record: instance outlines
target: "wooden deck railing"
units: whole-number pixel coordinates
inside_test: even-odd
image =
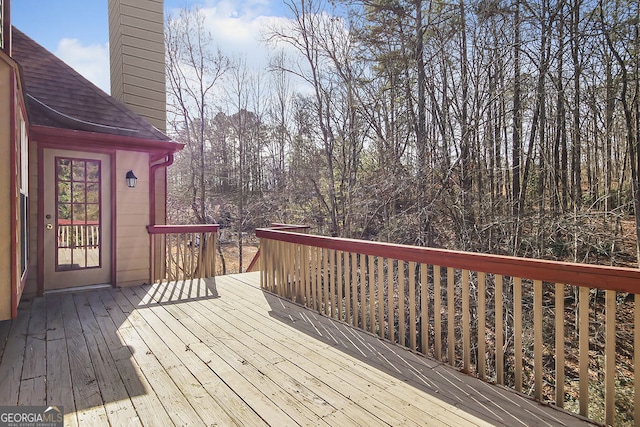
[[[311,227],[303,225],[286,224],[278,223],[274,223],[270,225],[270,229],[284,230],[289,231],[303,232],[307,233]],[[260,247],[258,249],[247,268],[246,272],[251,272],[258,271],[260,266]]]
[[[471,253],[317,236],[274,229],[262,229],[256,231],[261,247],[261,287],[325,314],[442,361],[487,381],[498,383],[598,421],[613,425],[634,418],[637,426],[640,422],[640,383],[634,379],[634,367],[640,364],[640,338],[640,270],[568,263]]]
[[[73,224],[75,225],[58,225],[58,247],[98,247],[100,243],[100,225],[94,224],[89,224],[79,225]]]
[[[218,225],[208,224],[204,225],[156,225],[146,227],[151,237],[151,277],[152,283],[164,281],[172,281],[211,277],[215,276],[215,253]]]

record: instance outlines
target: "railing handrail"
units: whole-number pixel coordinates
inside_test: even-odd
[[[259,267],[260,252],[260,248],[259,247],[246,270],[246,272],[251,272],[256,271]]]
[[[303,230],[309,230],[311,227],[307,225],[288,224],[284,223],[272,223],[270,227],[267,229],[278,230],[286,231]]]
[[[217,233],[219,229],[219,224],[190,224],[188,225],[148,225],[147,228],[149,234],[162,234],[185,233],[212,232]]]
[[[321,236],[298,233],[281,229],[256,229],[256,237],[310,246],[413,262],[479,271],[507,276],[520,277],[570,285],[584,286],[606,290],[613,290],[621,292],[640,293],[640,269],[575,263],[459,251],[353,239]]]

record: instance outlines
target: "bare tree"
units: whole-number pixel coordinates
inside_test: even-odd
[[[212,119],[214,113],[213,109],[216,85],[229,67],[229,61],[214,44],[212,38],[205,25],[205,16],[198,8],[180,10],[176,16],[168,15],[165,27],[165,38],[167,67],[169,124],[173,132],[186,142],[190,168],[189,190],[191,195],[191,208],[198,222],[203,223],[212,222],[207,207],[207,182],[205,178],[206,132],[207,122]]]

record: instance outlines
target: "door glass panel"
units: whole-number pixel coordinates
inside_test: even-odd
[[[59,156],[56,160],[56,230],[57,240],[56,263],[56,271],[64,271],[100,267],[101,263],[101,247],[100,243],[101,225],[101,191],[100,187],[101,169],[101,162],[94,160],[59,158]]]

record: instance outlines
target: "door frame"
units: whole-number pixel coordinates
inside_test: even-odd
[[[44,239],[45,231],[45,225],[44,217],[45,213],[44,198],[45,177],[44,176],[44,149],[48,149],[65,150],[72,154],[79,151],[105,155],[109,155],[110,181],[109,185],[110,191],[111,205],[109,214],[111,218],[111,232],[109,237],[111,240],[111,247],[109,252],[103,254],[110,263],[110,268],[111,286],[116,288],[116,274],[117,270],[116,261],[116,218],[117,211],[116,202],[116,150],[108,148],[97,149],[90,145],[82,146],[74,144],[70,144],[50,142],[41,142],[36,140],[38,144],[37,164],[38,176],[37,182],[38,182],[37,192],[38,196],[37,205],[37,233],[38,239],[37,248],[38,252],[37,259],[37,296],[43,296],[45,289],[45,271],[44,267],[45,259],[44,253],[45,249]]]

